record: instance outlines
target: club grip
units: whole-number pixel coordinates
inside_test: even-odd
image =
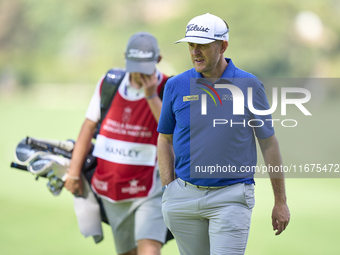
[[[27,166],[18,164],[13,162],[11,162],[11,167],[14,168],[22,170],[24,170],[28,171]]]

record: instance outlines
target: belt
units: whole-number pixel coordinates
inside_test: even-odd
[[[177,178],[185,185],[183,186],[188,186],[186,185],[197,188],[198,189],[206,190],[219,189],[229,186],[231,185],[219,186],[204,186],[191,184],[190,182],[185,181],[180,178]]]

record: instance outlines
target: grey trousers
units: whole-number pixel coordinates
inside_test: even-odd
[[[240,183],[217,189],[200,189],[186,184],[180,179],[176,179],[168,185],[163,194],[162,201],[162,211],[165,223],[174,236],[181,255],[235,255],[244,254],[246,247],[250,226],[252,210],[255,202],[254,197],[254,185]]]

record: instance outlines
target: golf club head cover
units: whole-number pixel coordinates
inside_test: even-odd
[[[53,155],[42,155],[44,156],[39,156],[35,158],[35,160],[30,162],[27,167],[28,171],[38,176],[45,176],[50,180],[47,184],[48,189],[51,191],[54,196],[59,195],[63,187],[64,182],[66,178],[66,174],[68,171],[70,163],[70,159],[65,158],[61,156]]]
[[[46,154],[48,155],[40,155],[36,157],[28,164],[27,169],[32,173],[39,176],[45,175],[51,171],[52,169],[53,171],[55,176],[56,176],[64,181],[65,175],[68,171],[70,163],[71,160],[60,156],[54,155],[50,155]]]
[[[36,160],[39,156],[46,155],[49,153],[40,148],[35,148],[27,144],[26,143],[26,139],[23,139],[17,146],[15,150],[15,159],[17,162],[18,163],[22,165],[26,165],[30,163],[32,161]]]

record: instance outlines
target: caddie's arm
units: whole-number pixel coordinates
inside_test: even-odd
[[[157,92],[157,86],[158,80],[155,74],[155,73],[151,75],[140,74],[140,80],[142,84],[144,91],[145,98],[147,101],[151,111],[157,123],[158,123],[160,116],[162,104],[162,102]]]
[[[90,149],[91,145],[91,141],[96,128],[97,123],[87,119],[85,119],[80,132],[73,151],[70,166],[69,171],[67,175],[67,178],[64,184],[65,188],[73,194],[81,196],[83,193],[83,187],[82,182],[80,176],[82,167],[85,159]]]
[[[272,219],[273,231],[277,230],[275,236],[281,234],[286,228],[289,222],[290,218],[290,214],[286,199],[284,173],[285,172],[281,171],[283,166],[278,141],[275,135],[274,135],[266,139],[258,139],[259,143],[264,159],[266,166],[267,166],[273,190],[275,202],[272,213]],[[270,167],[272,169],[276,166],[280,167],[280,171],[278,172],[269,171]]]
[[[162,184],[163,187],[171,182],[175,179],[175,175],[174,166],[175,158],[173,146],[173,135],[171,134],[161,134],[160,132],[158,139],[157,152],[158,150],[158,160],[160,176]]]

